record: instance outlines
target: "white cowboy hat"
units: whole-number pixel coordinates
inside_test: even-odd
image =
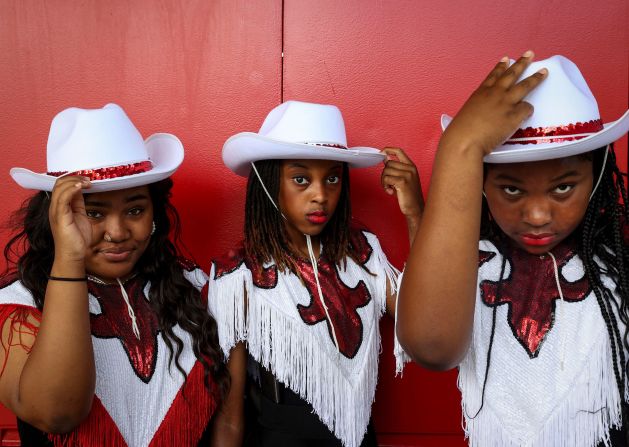
[[[92,187],[83,192],[92,193],[129,188],[153,183],[171,176],[183,161],[184,153],[183,146],[179,139],[173,135],[164,133],[157,133],[144,140],[141,135],[120,106],[113,104],[107,104],[101,109],[68,108],[56,115],[51,124],[47,147],[47,173],[36,173],[24,168],[13,168],[9,171],[13,179],[23,188],[48,191],[52,190],[57,179],[66,175],[82,175],[90,178]]]
[[[602,123],[597,103],[583,76],[575,64],[564,56],[557,55],[550,58],[532,63],[524,72],[520,79],[526,78],[542,68],[548,68],[548,76],[539,86],[524,99],[534,106],[534,113],[521,126],[515,134],[483,159],[486,163],[505,163],[534,161],[566,157],[583,153],[605,146],[617,140],[629,131],[629,109],[617,120],[607,124]],[[441,122],[442,129],[446,128],[452,120],[448,115],[442,115]]]
[[[378,149],[367,147],[347,147],[347,143],[344,122],[340,111],[336,106],[292,101],[286,101],[272,110],[267,116],[258,133],[242,132],[232,136],[224,144],[222,154],[225,165],[235,173],[241,176],[248,176],[251,168],[251,162],[270,159],[312,159],[335,160],[345,162],[352,168],[373,166],[384,160],[385,156]]]

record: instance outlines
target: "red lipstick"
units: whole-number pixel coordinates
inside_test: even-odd
[[[322,211],[314,211],[316,212],[309,213],[306,215],[306,219],[311,223],[316,225],[320,225],[326,223],[328,219],[328,215],[326,212]]]
[[[555,240],[555,235],[550,233],[545,233],[541,234],[522,234],[520,237],[523,244],[531,246],[545,246],[550,244]]]

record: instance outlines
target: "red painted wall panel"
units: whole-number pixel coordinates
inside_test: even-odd
[[[441,113],[454,114],[493,65],[505,54],[515,58],[531,47],[541,59],[556,54],[566,54],[579,65],[598,99],[603,120],[617,119],[627,108],[629,77],[629,7],[626,0],[612,0],[597,4],[584,0],[570,2],[461,0],[443,2],[407,0],[383,1],[286,0],[284,7],[284,98],[336,103],[344,113],[350,145],[395,145],[405,148],[419,166],[425,191],[428,187],[432,162],[440,133],[439,120]],[[381,373],[374,409],[374,419],[381,442],[392,445],[451,446],[464,445],[461,428],[460,395],[457,389],[455,372],[433,373],[412,365],[406,369],[402,380],[393,379],[394,368],[390,347],[391,322],[382,325],[384,337]],[[379,168],[353,172],[352,179],[354,214],[378,233],[392,261],[400,268],[408,252],[405,224],[393,199],[379,188]],[[627,163],[623,150],[622,163]]]
[[[69,106],[100,107],[109,101],[122,105],[145,137],[157,131],[171,132],[181,138],[186,150],[185,162],[175,176],[174,202],[184,223],[184,241],[199,263],[219,254],[241,237],[245,183],[223,167],[220,156],[221,145],[229,135],[242,128],[257,128],[268,111],[279,103],[281,90],[281,0],[215,0],[211,1],[95,0],[72,1],[0,0],[0,132],[2,136],[0,164],[0,220],[4,223],[10,214],[28,194],[13,183],[7,172],[15,165],[45,172],[45,149],[50,122],[56,113]],[[3,423],[14,423],[0,412],[0,445],[11,445]],[[6,231],[0,234],[0,244],[3,248],[8,237]]]
[[[277,0],[252,2],[227,0],[210,2],[203,0],[185,2],[141,0],[130,3],[122,0],[103,2],[97,0],[44,2],[37,0],[1,0],[0,6],[0,133],[3,137],[0,181],[6,196],[0,207],[0,215],[5,216],[27,195],[16,187],[7,175],[10,167],[18,165],[45,171],[45,148],[50,122],[57,112],[69,106],[100,107],[108,102],[119,102],[145,136],[158,131],[172,132],[181,138],[186,149],[186,160],[175,176],[175,201],[186,224],[185,239],[195,255],[201,258],[226,248],[242,231],[242,185],[222,164],[219,152],[225,139],[238,128],[257,128],[267,111],[280,102],[281,2]]]
[[[439,132],[437,119],[442,112],[455,113],[490,65],[506,54],[515,57],[530,46],[542,57],[561,52],[579,63],[599,101],[604,119],[614,119],[627,107],[629,62],[628,6],[626,0],[607,0],[603,9],[583,0],[567,2],[463,1],[439,2],[403,0],[394,1],[270,0],[171,1],[80,1],[0,0],[0,133],[3,139],[0,161],[0,218],[3,222],[27,195],[10,181],[7,170],[14,165],[45,170],[44,156],[48,127],[55,113],[71,105],[98,107],[113,100],[124,107],[144,135],[165,130],[180,136],[186,148],[186,160],[175,178],[175,201],[184,222],[184,240],[199,262],[220,253],[240,238],[245,183],[222,166],[219,152],[225,138],[239,130],[257,130],[266,113],[283,98],[337,103],[344,112],[350,144],[402,145],[418,163],[426,189]],[[382,445],[446,446],[463,445],[460,427],[460,398],[455,386],[455,373],[432,373],[410,365],[401,379],[392,379],[391,336],[384,336],[381,375],[373,414]],[[372,168],[353,174],[352,185],[355,214],[379,234],[394,263],[400,267],[407,253],[406,228],[394,202],[378,189],[379,168]],[[0,412],[0,442],[9,446],[3,427],[13,422]],[[393,324],[384,321],[382,331],[390,335]],[[0,232],[0,243],[4,245],[7,235]],[[280,55],[284,47],[283,73]]]

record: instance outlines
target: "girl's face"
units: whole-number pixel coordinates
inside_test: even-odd
[[[559,159],[522,163],[500,164],[488,164],[484,188],[491,215],[503,232],[519,247],[532,254],[542,254],[550,251],[573,232],[581,222],[585,214],[593,186],[592,161],[583,156],[573,156]]]
[[[84,195],[86,213],[92,225],[92,244],[87,250],[85,260],[87,272],[107,281],[113,281],[117,278],[124,279],[132,273],[137,263],[149,244],[152,229],[153,215],[153,207],[149,192],[148,186]],[[111,242],[104,241],[105,233],[111,238]]]
[[[280,165],[279,208],[286,218],[286,227],[291,242],[296,245],[301,245],[304,241],[304,234],[315,236],[319,235],[336,210],[342,187],[343,164],[337,161],[321,160],[283,160]]]

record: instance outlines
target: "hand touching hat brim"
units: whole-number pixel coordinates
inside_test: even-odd
[[[164,133],[156,133],[145,140],[146,149],[153,168],[141,173],[103,180],[92,180],[90,189],[84,192],[91,193],[131,188],[157,182],[171,176],[182,163],[184,156],[183,144],[175,135]],[[52,176],[45,173],[36,173],[24,168],[13,168],[9,171],[13,179],[23,188],[36,190],[51,191],[58,177]]]

